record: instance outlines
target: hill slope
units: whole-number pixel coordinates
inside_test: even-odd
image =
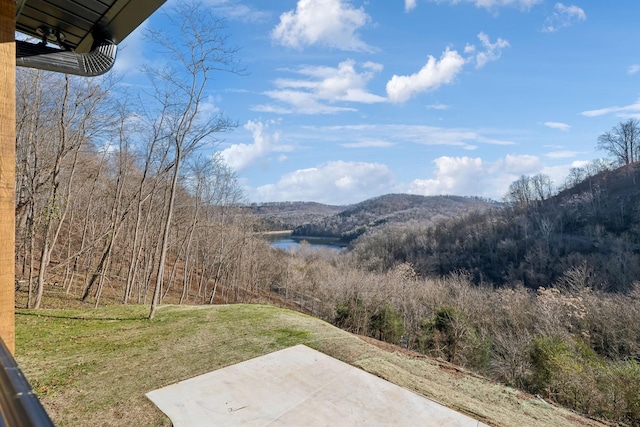
[[[333,215],[319,218],[309,223],[298,226],[292,234],[302,236],[340,237],[347,241],[352,240],[367,231],[385,224],[400,223],[415,221],[432,224],[438,221],[472,210],[485,210],[496,204],[481,199],[456,196],[424,196],[404,194],[390,194],[373,198],[351,206]]]
[[[478,214],[469,214],[428,227],[423,224],[396,224],[392,227],[378,228],[375,233],[367,233],[355,242],[354,247],[361,264],[387,268],[405,262],[411,263],[416,272],[424,276],[441,276],[463,270],[471,273],[476,283],[489,283],[499,286],[521,283],[530,288],[549,287],[561,280],[565,272],[581,267],[585,273],[579,286],[611,291],[630,291],[640,275],[640,164],[634,164],[589,177],[552,197],[542,200],[525,197],[523,201],[514,202],[502,209],[487,210]]]
[[[253,204],[246,208],[260,219],[260,223],[261,231],[268,231],[291,230],[298,226],[342,211],[345,207],[341,206],[326,205],[314,202],[273,202],[269,203]]]
[[[144,319],[148,306],[114,306],[91,310],[17,310],[17,359],[56,424],[68,426],[129,426],[133,425],[170,426],[170,421],[143,396],[148,391],[296,344],[304,344],[493,425],[601,426],[601,424],[546,403],[536,398],[467,373],[453,366],[371,340],[365,341],[317,319],[291,311],[260,305],[233,305],[229,306],[162,306],[153,322]]]

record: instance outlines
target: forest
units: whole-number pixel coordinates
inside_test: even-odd
[[[200,36],[183,34],[182,44],[169,44],[157,33],[154,39],[186,74],[167,68],[146,68],[153,104],[128,96],[113,76],[91,80],[20,68],[17,75],[16,290],[20,307],[48,308],[64,294],[69,304],[148,304],[150,319],[159,304],[205,304],[265,301],[311,314],[357,334],[366,335],[453,363],[588,415],[613,422],[640,426],[640,201],[637,139],[626,140],[614,131],[636,121],[622,123],[597,141],[613,159],[573,170],[567,182],[555,190],[547,176],[523,177],[513,183],[501,204],[475,200],[450,218],[452,204],[466,202],[451,196],[437,199],[444,210],[376,222],[389,211],[374,212],[374,202],[340,210],[332,208],[311,219],[329,224],[337,218],[362,216],[370,225],[356,234],[347,253],[322,252],[305,246],[295,254],[275,250],[257,233],[265,229],[264,214],[259,216],[244,198],[236,174],[214,151],[223,133],[233,130],[234,122],[221,114],[203,117],[204,90],[213,72],[243,72],[232,59],[235,51],[214,37],[223,23],[203,19],[192,26]],[[175,46],[191,45],[188,56]],[[340,234],[355,229],[335,227]]]
[[[640,237],[638,226],[640,219],[640,196],[636,182],[640,177],[640,167],[636,163],[613,169],[607,162],[595,162],[580,170],[573,171],[582,179],[576,182],[567,182],[561,191],[537,194],[531,181],[547,177],[522,177],[513,183],[503,206],[482,211],[474,211],[447,221],[441,221],[434,226],[416,221],[410,223],[392,224],[361,236],[352,247],[362,265],[383,265],[386,269],[400,262],[409,262],[421,276],[444,275],[463,270],[471,274],[474,284],[488,283],[493,286],[509,286],[517,283],[532,289],[548,285],[560,279],[565,271],[583,264],[588,265],[592,272],[587,279],[590,288],[614,292],[628,292],[640,276]]]

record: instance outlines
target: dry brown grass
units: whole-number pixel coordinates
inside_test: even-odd
[[[163,306],[153,322],[145,319],[149,307],[116,305],[97,309],[17,310],[17,359],[58,426],[170,426],[170,421],[143,396],[148,391],[210,371],[297,344],[304,344],[493,425],[508,426],[550,426],[603,425],[517,391],[463,371],[451,365],[369,339],[365,340],[336,328],[325,322],[296,312],[260,305],[198,306]]]

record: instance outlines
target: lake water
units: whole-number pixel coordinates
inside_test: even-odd
[[[270,239],[272,247],[288,251],[294,251],[300,248],[302,242],[304,241],[308,242],[311,249],[327,249],[335,251],[339,251],[343,249],[345,245],[340,244],[338,240],[334,239],[312,238],[308,237],[304,238],[293,237],[289,235],[287,236],[283,236],[276,238]]]

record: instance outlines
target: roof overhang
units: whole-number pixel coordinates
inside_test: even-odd
[[[82,67],[75,69],[75,61],[81,64],[92,59],[98,50],[100,61],[110,68],[115,60],[115,46],[123,40],[167,0],[16,0],[16,31],[32,37],[41,42],[33,45],[42,47],[42,49],[24,45],[29,42],[18,42],[18,65],[84,75],[95,75],[103,73],[102,68],[98,72],[92,71],[86,74]],[[56,45],[60,48],[51,52],[51,44]],[[104,52],[110,53],[107,59],[102,58]],[[59,70],[60,62],[65,65]],[[111,49],[104,49],[108,44]],[[52,67],[46,68],[50,62]]]

